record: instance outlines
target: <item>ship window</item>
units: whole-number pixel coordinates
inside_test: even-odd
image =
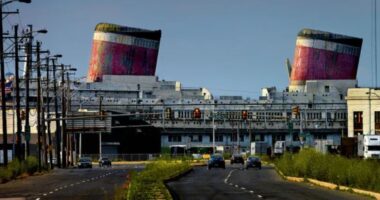
[[[330,91],[330,87],[329,86],[325,86],[325,93],[329,93]]]

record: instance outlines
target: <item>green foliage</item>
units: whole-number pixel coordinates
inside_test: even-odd
[[[165,160],[161,159],[154,162],[147,164],[145,170],[139,173],[135,172],[131,172],[130,177],[127,184],[128,186],[124,192],[117,192],[125,195],[122,199],[171,199],[170,193],[164,185],[164,181],[174,177],[190,169],[191,168],[190,164],[187,159],[181,160],[171,160],[169,159]]]
[[[25,162],[26,164],[26,172],[30,174],[32,174],[37,171],[38,167],[38,161],[36,157],[30,156],[28,157],[27,157]]]
[[[223,158],[226,159],[230,159],[232,155],[231,154],[230,152],[224,152],[223,154]]]
[[[286,153],[275,162],[278,169],[283,172],[287,176],[294,176],[317,179],[323,181],[331,182],[340,185],[365,189],[380,192],[380,163],[375,160],[369,160],[349,159],[339,156],[319,153],[312,149],[303,149],[297,154]]]
[[[171,147],[161,147],[161,154],[170,154],[171,153],[170,148]]]
[[[12,171],[10,170],[7,169],[9,168],[0,167],[0,183],[3,182],[9,181],[12,177]]]
[[[0,182],[5,182],[15,178],[20,175],[24,173],[32,174],[37,171],[38,167],[38,163],[37,158],[30,156],[26,159],[27,160],[21,162],[17,159],[15,159],[10,162],[6,168],[0,168]]]

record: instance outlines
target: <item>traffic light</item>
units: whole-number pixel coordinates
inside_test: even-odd
[[[21,113],[21,117],[20,115],[21,120],[25,120],[26,118],[26,114],[25,110],[22,110]]]
[[[193,112],[193,118],[196,119],[200,119],[201,117],[201,110],[199,108],[195,108]]]
[[[292,108],[292,113],[295,115],[299,115],[300,112],[299,107],[300,106],[296,106]]]
[[[247,110],[242,110],[242,114],[241,112],[242,116],[240,117],[244,120],[247,120],[248,118],[248,114]]]
[[[166,108],[165,111],[165,119],[172,119],[172,112],[171,108]]]

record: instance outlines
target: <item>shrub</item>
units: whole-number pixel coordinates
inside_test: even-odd
[[[278,169],[288,176],[297,176],[307,178],[311,178],[334,183],[338,185],[343,185],[351,187],[354,187],[376,191],[380,191],[380,163],[376,160],[369,160],[349,159],[339,156],[319,153],[312,149],[303,149],[297,154],[285,153],[281,158],[277,159],[275,163]]]
[[[25,161],[26,167],[26,172],[29,172],[27,173],[32,174],[37,171],[38,167],[38,161],[36,157],[30,156],[28,157],[27,157]]]
[[[12,177],[12,171],[8,170],[8,168],[0,167],[0,183],[3,182],[9,181]]]

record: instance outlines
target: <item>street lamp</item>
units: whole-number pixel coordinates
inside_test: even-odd
[[[7,127],[6,112],[5,91],[5,73],[4,69],[5,67],[4,61],[3,32],[3,12],[2,7],[16,0],[12,0],[3,2],[3,0],[0,0],[1,5],[0,8],[0,15],[1,19],[0,24],[0,65],[1,71],[0,69],[0,74],[1,84],[0,82],[1,90],[1,102],[2,114],[3,134],[3,156],[4,166],[7,166],[8,161],[7,146]],[[27,3],[31,3],[31,0],[17,0],[20,2]]]

